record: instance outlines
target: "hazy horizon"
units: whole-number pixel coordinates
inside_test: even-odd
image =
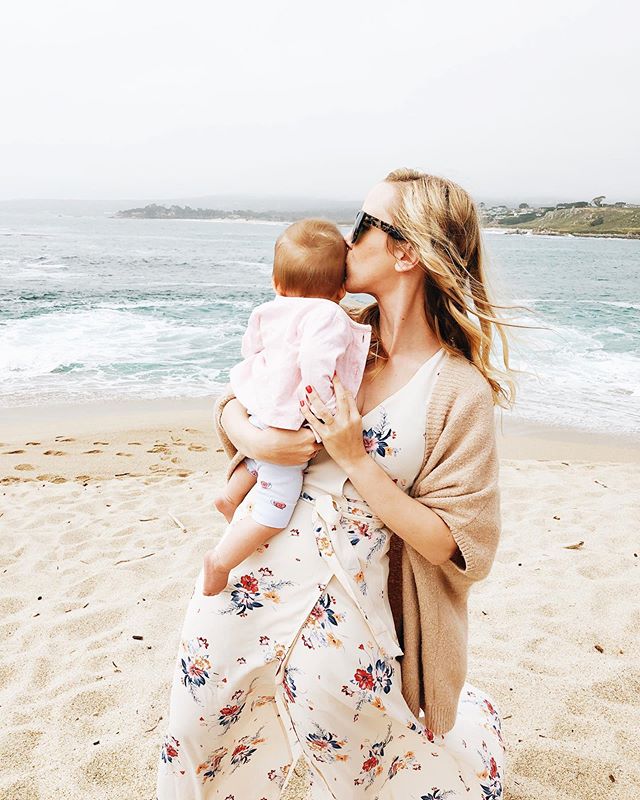
[[[373,0],[364,8],[331,0],[319,9],[277,0],[270,4],[214,5],[195,0],[178,7],[163,0],[85,4],[72,0],[54,5],[36,0],[6,8],[0,38],[0,64],[6,77],[0,90],[3,125],[0,131],[0,200],[69,198],[106,204],[209,196],[298,197],[360,203],[368,188],[394,167],[409,166],[456,180],[481,202],[555,203],[606,195],[607,201],[640,202],[640,113],[635,102],[640,59],[636,41],[640,8],[623,0],[541,1],[531,8],[501,0],[481,6],[466,0],[443,6],[408,0],[390,5]]]
[[[195,209],[217,209],[227,211],[237,210],[266,211],[292,211],[320,209],[325,206],[334,210],[359,208],[362,199],[339,199],[327,197],[316,197],[300,195],[285,195],[251,194],[242,195],[215,195],[199,197],[162,197],[98,198],[12,198],[0,200],[0,209],[12,211],[44,211],[61,212],[74,210],[88,212],[120,211],[154,204],[168,206],[172,205],[189,206]],[[522,202],[527,202],[531,207],[554,205],[559,203],[577,201],[591,201],[592,197],[582,196],[528,197],[474,197],[477,203],[482,202],[488,207],[504,204],[512,207]],[[632,200],[617,197],[604,199],[605,205],[621,199],[633,205],[637,204]]]

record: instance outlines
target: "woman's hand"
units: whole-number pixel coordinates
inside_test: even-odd
[[[322,443],[317,443],[312,433],[307,427],[294,431],[275,428],[259,429],[249,421],[247,410],[235,397],[227,402],[222,412],[220,421],[228,437],[239,452],[256,460],[287,466],[299,465],[311,460],[323,447]]]
[[[362,429],[362,419],[352,394],[343,387],[338,377],[334,374],[333,383],[336,400],[336,412],[334,417],[311,386],[307,394],[307,401],[301,401],[302,413],[321,439],[328,454],[349,475],[367,455],[363,442]]]

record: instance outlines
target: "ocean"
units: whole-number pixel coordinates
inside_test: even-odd
[[[252,307],[273,297],[270,281],[273,244],[284,223],[118,219],[106,214],[81,215],[1,210],[0,215],[0,407],[124,398],[190,397],[215,394],[226,384],[230,367],[239,359],[241,335]],[[640,240],[509,235],[488,231],[484,233],[490,280],[501,302],[528,306],[511,312],[513,322],[538,328],[512,330],[510,349],[512,365],[519,369],[517,403],[510,415],[527,420],[601,432],[640,433]]]

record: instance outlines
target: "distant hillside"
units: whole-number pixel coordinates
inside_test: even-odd
[[[604,206],[600,207],[572,208],[549,210],[541,216],[526,213],[516,216],[502,218],[498,223],[499,227],[515,228],[519,230],[530,230],[536,233],[557,234],[570,234],[584,236],[607,236],[631,238],[640,238],[640,207],[630,207],[626,208]]]
[[[344,209],[333,206],[325,207],[319,207],[294,210],[276,210],[272,209],[258,211],[251,209],[241,209],[229,210],[217,208],[194,208],[187,206],[150,204],[143,207],[126,209],[118,212],[114,216],[121,218],[160,219],[191,219],[214,220],[244,220],[289,222],[308,217],[319,217],[333,220],[338,224],[347,225],[351,224],[357,211],[357,207]]]

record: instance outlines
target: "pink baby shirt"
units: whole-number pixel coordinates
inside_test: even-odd
[[[362,379],[371,337],[371,326],[353,321],[339,304],[327,299],[276,295],[275,299],[260,305],[252,311],[242,341],[241,353],[244,359],[230,370],[230,383],[236,397],[244,407],[267,425],[292,430],[298,430],[305,420],[300,408],[300,400],[305,398],[305,385],[312,385],[323,401],[334,412],[335,402],[331,381],[335,370],[343,386],[355,396]]]

